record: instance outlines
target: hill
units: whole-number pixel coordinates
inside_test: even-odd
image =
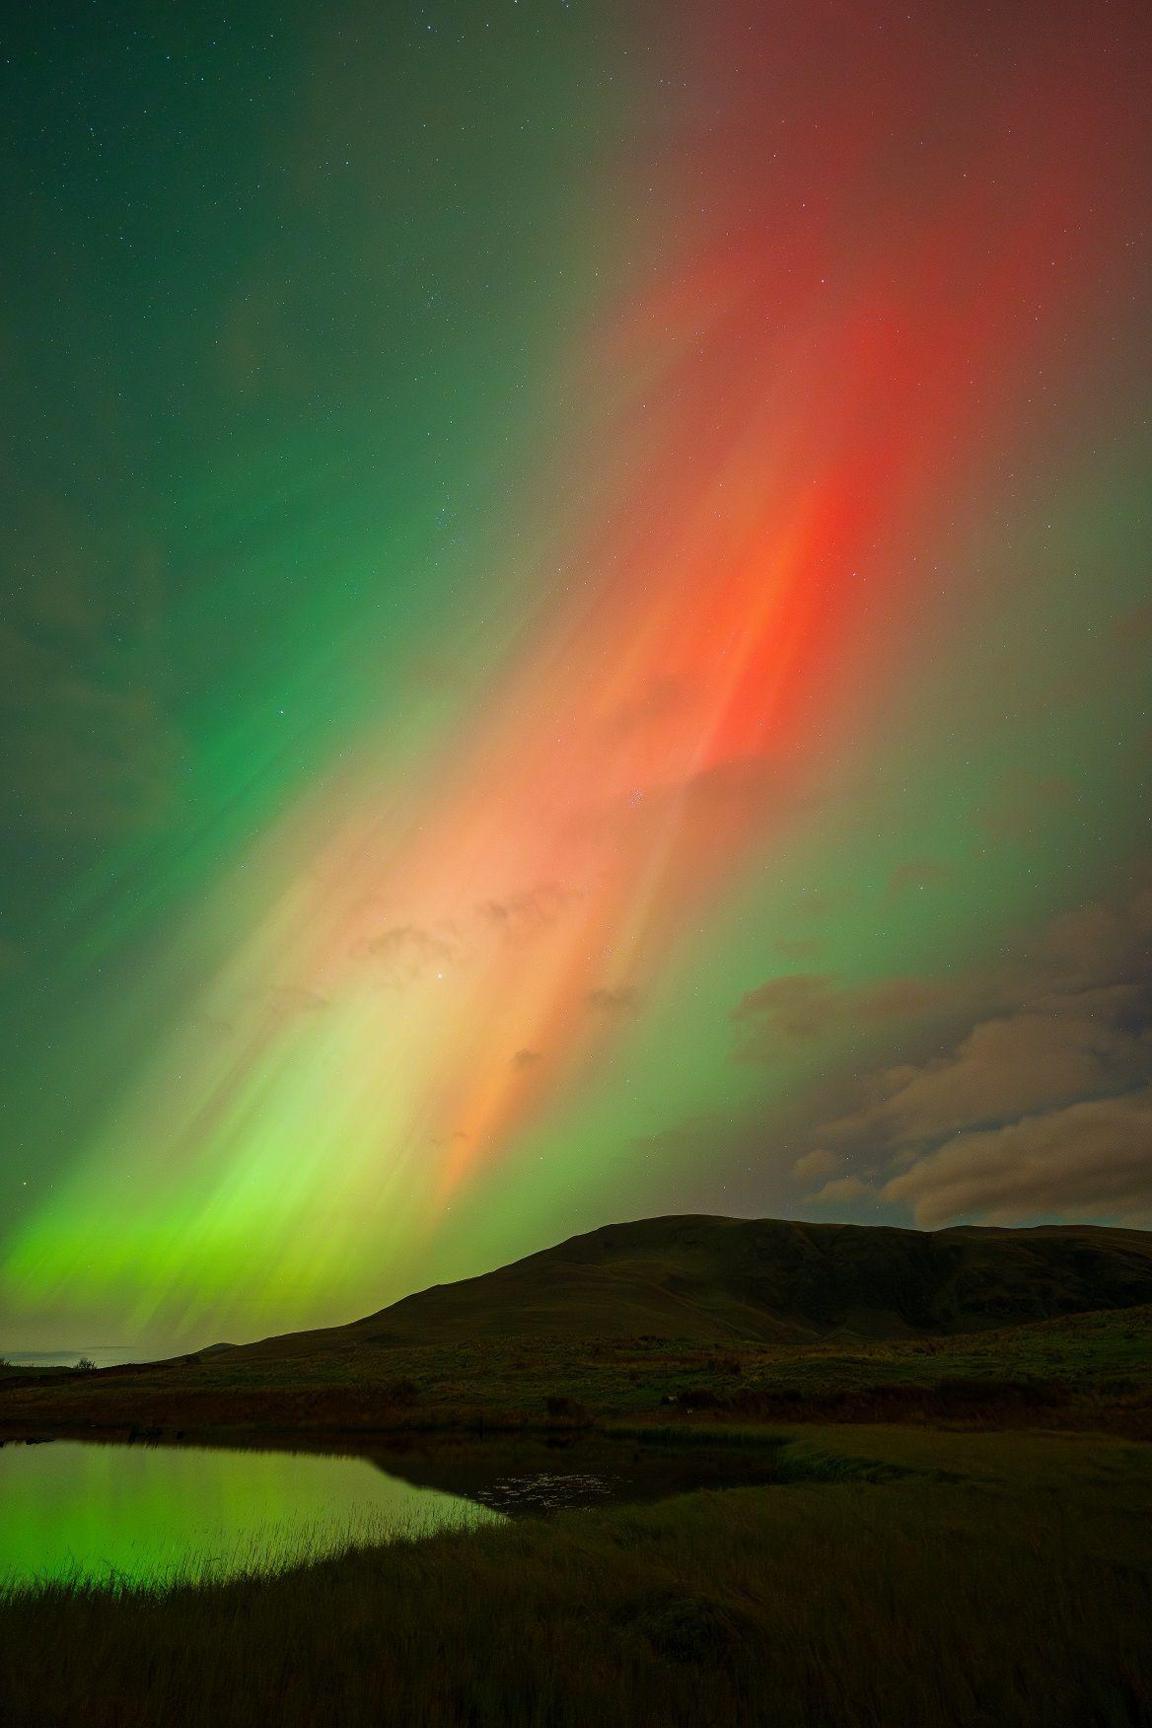
[[[530,1336],[621,1338],[647,1335],[728,1344],[738,1341],[800,1346],[820,1341],[943,1337],[1152,1302],[1152,1232],[1094,1226],[1044,1226],[1022,1229],[956,1227],[932,1233],[902,1228],[689,1216],[659,1218],[606,1226],[481,1276],[425,1290],[348,1326],[281,1337],[237,1348],[233,1356],[308,1355],[362,1345],[437,1345]]]
[[[477,1278],[423,1291],[350,1325],[207,1349],[164,1362],[78,1372],[0,1371],[0,1434],[68,1428],[158,1439],[228,1432],[474,1431],[625,1422],[952,1421],[991,1427],[1078,1426],[1152,1438],[1152,1233],[1090,1226],[1013,1229],[956,1228],[929,1234],[896,1228],[678,1216],[607,1226]]]

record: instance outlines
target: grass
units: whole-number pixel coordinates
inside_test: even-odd
[[[256,1440],[293,1446],[353,1434],[412,1482],[468,1487],[470,1433],[504,1434],[504,1449],[527,1454],[544,1428],[549,1446],[647,1444],[646,1491],[726,1478],[679,1468],[685,1442],[758,1448],[771,1466],[743,1474],[757,1483],[374,1547],[354,1539],[340,1556],[236,1578],[102,1589],[77,1580],[0,1597],[0,1720],[6,1728],[328,1728],[709,1728],[1152,1728],[1152,1447],[1152,1307],[1145,1305],[958,1335],[891,1339],[544,1335],[415,1343],[354,1327],[160,1365],[81,1372],[0,1368],[0,1433]]]
[[[1152,1438],[1152,1308],[1142,1307],[947,1338],[779,1345],[740,1340],[722,1348],[666,1337],[563,1339],[542,1337],[417,1346],[351,1342],[282,1360],[228,1355],[152,1368],[0,1375],[0,1423],[25,1431],[34,1426],[205,1432],[246,1427],[308,1429],[503,1428],[648,1422],[954,1420],[1011,1428],[1030,1423],[1099,1429]]]
[[[768,1487],[699,1493],[644,1506],[589,1511],[348,1554],[316,1565],[209,1587],[120,1593],[64,1585],[0,1603],[0,1719],[17,1728],[252,1728],[339,1724],[341,1728],[586,1728],[768,1724],[775,1728],[1133,1728],[1152,1722],[1152,1462],[1147,1447],[1098,1436],[1005,1435],[841,1426],[792,1433],[796,1480]]]

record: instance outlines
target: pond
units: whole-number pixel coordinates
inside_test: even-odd
[[[338,1552],[352,1542],[384,1542],[495,1523],[520,1515],[543,1515],[568,1507],[653,1498],[698,1487],[771,1479],[770,1455],[736,1449],[650,1447],[632,1443],[413,1446],[365,1454],[183,1445],[107,1444],[64,1440],[0,1443],[0,1586],[74,1578],[116,1585],[198,1580],[265,1571]]]

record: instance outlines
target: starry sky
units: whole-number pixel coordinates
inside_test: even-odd
[[[695,1210],[920,1225],[1077,1219],[1152,1224],[1152,583],[1148,564],[1152,21],[1138,0],[713,0],[331,0],[331,4],[62,4],[14,9],[0,36],[0,380],[0,966],[5,1128],[0,1156],[0,1345],[121,1338],[157,1349],[340,1321],[617,1218]]]

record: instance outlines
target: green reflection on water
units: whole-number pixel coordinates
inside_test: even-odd
[[[267,1569],[338,1551],[350,1541],[384,1541],[500,1520],[499,1515],[465,1498],[399,1481],[363,1458],[236,1450],[53,1442],[41,1445],[6,1445],[0,1452],[0,1582],[7,1585],[72,1577],[132,1585]]]

